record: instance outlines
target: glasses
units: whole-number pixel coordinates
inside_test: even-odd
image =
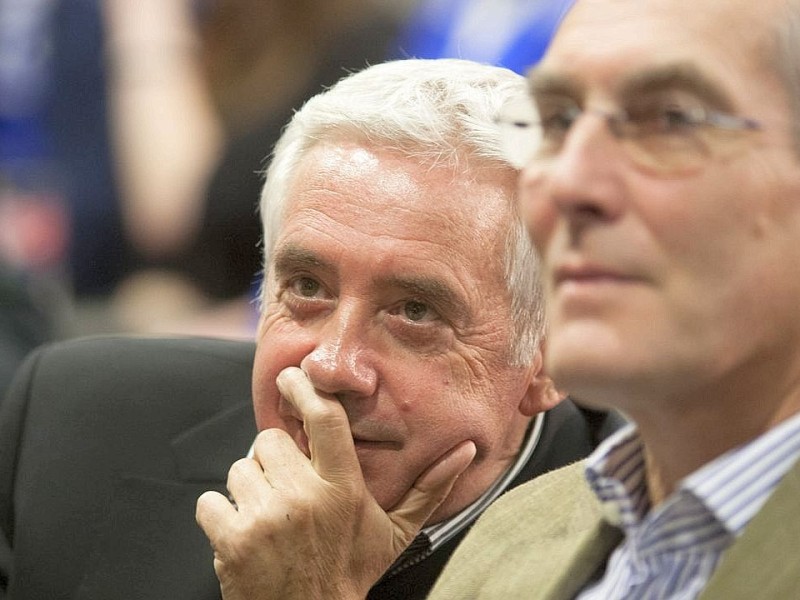
[[[707,109],[698,103],[678,102],[661,98],[645,100],[628,109],[605,111],[594,109],[584,110],[571,101],[549,103],[543,102],[538,112],[531,100],[526,98],[507,104],[495,120],[501,131],[501,141],[507,160],[518,169],[534,162],[545,163],[556,158],[563,149],[574,124],[583,116],[590,115],[603,119],[612,135],[618,139],[633,163],[642,168],[662,174],[679,175],[701,166],[717,149],[746,131],[760,130],[762,126],[758,121]]]

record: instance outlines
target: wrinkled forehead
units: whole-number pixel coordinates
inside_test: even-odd
[[[750,87],[759,80],[775,75],[764,66],[773,63],[776,8],[786,0],[766,0],[762,2],[741,0],[577,0],[559,28],[544,58],[534,71],[560,72],[585,84],[611,88],[621,79],[653,67],[662,68],[671,64],[690,64],[710,80],[722,82],[733,89]]]

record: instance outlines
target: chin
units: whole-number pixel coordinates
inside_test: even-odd
[[[606,408],[605,398],[610,395],[616,395],[619,388],[620,380],[619,373],[615,372],[616,363],[607,357],[587,356],[585,352],[579,355],[571,355],[568,360],[559,360],[556,356],[548,367],[548,372],[559,389],[564,390],[572,399],[577,399],[590,406]]]
[[[408,480],[404,477],[405,474],[392,467],[398,464],[396,460],[391,461],[369,460],[375,456],[367,457],[359,454],[359,460],[366,485],[378,504],[385,510],[389,510],[395,506],[411,488],[415,480],[415,476]]]
[[[545,359],[549,373],[554,377],[557,370],[564,375],[573,371],[576,375],[595,373],[600,374],[631,358],[631,345],[625,342],[625,337],[617,329],[601,321],[591,320],[583,320],[563,323],[552,326],[548,332]]]

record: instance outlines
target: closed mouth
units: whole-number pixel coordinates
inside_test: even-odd
[[[566,266],[558,268],[554,274],[554,282],[556,287],[570,283],[582,284],[623,283],[631,283],[640,281],[640,278],[611,269],[603,267],[591,265],[582,265],[580,266]]]

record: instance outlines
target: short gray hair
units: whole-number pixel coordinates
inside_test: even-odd
[[[321,142],[359,141],[380,146],[426,164],[460,166],[477,164],[514,170],[503,154],[494,118],[504,103],[527,92],[527,84],[523,77],[507,69],[456,59],[408,59],[378,64],[344,78],[331,88],[309,100],[293,117],[275,146],[261,197],[260,208],[264,238],[264,260],[266,267],[282,224],[292,178],[301,160],[311,147]],[[511,354],[513,364],[530,364],[543,336],[544,312],[536,255],[516,207],[516,192],[508,197],[512,225],[507,233],[503,262],[511,298],[511,313],[514,324]],[[261,300],[267,292],[267,272]]]
[[[774,63],[780,78],[784,85],[792,114],[793,138],[795,151],[800,157],[800,0],[790,0],[786,5],[786,11],[777,20],[777,29],[775,38],[776,46],[773,53],[766,58],[771,59],[768,64]]]

